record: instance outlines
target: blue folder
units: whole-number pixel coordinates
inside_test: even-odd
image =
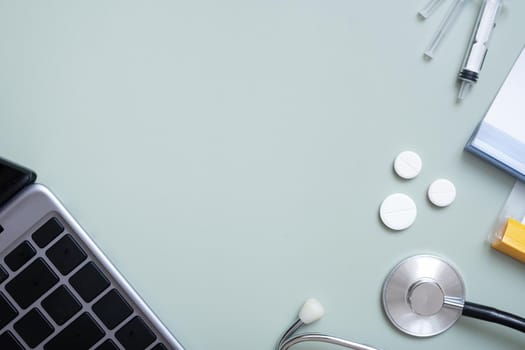
[[[515,63],[484,118],[473,133],[465,148],[469,151],[483,158],[517,178],[525,182],[525,47]]]

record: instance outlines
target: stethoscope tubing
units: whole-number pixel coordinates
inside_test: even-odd
[[[525,332],[525,318],[491,307],[466,301],[465,301],[462,312],[462,315],[468,317],[486,321],[498,324],[515,329],[522,332]]]
[[[316,333],[306,333],[293,336],[294,333],[305,324],[299,319],[297,319],[282,336],[277,346],[277,350],[287,350],[300,343],[311,342],[326,343],[355,350],[379,350],[377,348],[351,341],[341,338],[324,334]]]
[[[352,349],[357,350],[379,350],[376,348],[372,347],[340,338],[328,335],[323,334],[309,333],[301,334],[293,337],[284,342],[279,349],[282,350],[288,350],[293,346],[300,343],[307,342],[316,342],[327,343]]]

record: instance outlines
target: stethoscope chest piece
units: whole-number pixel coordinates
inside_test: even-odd
[[[461,317],[465,296],[465,289],[463,281],[457,271],[448,263],[439,257],[428,255],[418,255],[407,258],[394,267],[387,277],[384,283],[382,297],[384,311],[392,324],[402,332],[419,337],[429,337],[443,332],[452,326]]]

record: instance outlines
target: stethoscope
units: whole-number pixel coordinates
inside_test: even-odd
[[[465,288],[462,278],[454,267],[442,258],[430,255],[416,255],[403,260],[392,269],[385,280],[382,292],[382,301],[384,312],[392,324],[399,330],[407,334],[417,337],[429,337],[442,333],[451,327],[461,316],[465,316],[503,325],[525,333],[525,319],[521,317],[487,306],[465,301]],[[299,313],[298,318],[282,336],[277,346],[277,350],[286,350],[297,344],[307,342],[317,342],[328,343],[356,350],[380,350],[370,346],[325,334],[313,333],[295,334],[301,327],[319,320],[324,314],[324,307],[314,298],[306,300]]]

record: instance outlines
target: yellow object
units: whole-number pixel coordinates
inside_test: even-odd
[[[491,244],[493,248],[518,260],[525,263],[525,225],[514,219],[509,218],[501,234],[502,235]]]

